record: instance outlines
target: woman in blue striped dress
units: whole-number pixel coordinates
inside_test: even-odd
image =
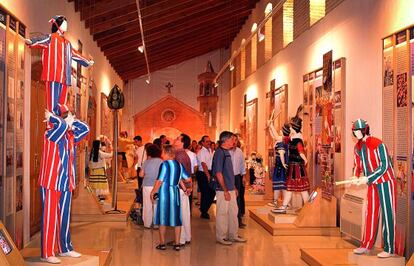
[[[186,188],[183,182],[191,182],[191,180],[181,164],[175,160],[175,149],[170,145],[164,145],[162,153],[162,157],[165,161],[161,164],[158,177],[151,193],[151,198],[152,200],[158,191],[158,201],[154,219],[154,225],[159,225],[160,243],[156,248],[162,250],[166,250],[165,241],[166,226],[174,227],[175,233],[175,239],[174,250],[180,250],[180,237],[182,221],[181,219],[179,185],[186,192]]]

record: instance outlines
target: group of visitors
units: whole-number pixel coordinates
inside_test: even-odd
[[[143,225],[145,229],[159,229],[160,241],[156,248],[163,251],[170,244],[176,251],[191,243],[191,212],[193,188],[196,183],[199,191],[198,198],[200,205],[200,217],[204,219],[210,219],[209,211],[212,204],[216,199],[216,239],[219,244],[230,245],[234,242],[243,242],[247,241],[238,235],[238,229],[246,226],[242,220],[245,213],[245,204],[244,199],[246,167],[238,136],[228,131],[224,131],[220,135],[218,143],[212,142],[207,134],[198,141],[193,140],[186,134],[181,134],[175,139],[169,140],[164,134],[150,143],[144,145],[141,136],[135,136],[132,140],[128,140],[126,132],[121,132],[118,154],[121,168],[117,175],[122,175],[121,181],[127,181],[137,176],[138,182],[138,189],[142,191],[142,213]],[[105,138],[101,137],[101,139],[94,141],[90,157],[89,183],[102,203],[109,192],[105,175],[106,161],[112,157],[112,144]],[[165,236],[167,227],[173,227],[175,235],[174,241],[166,243]],[[133,163],[135,167],[135,175],[130,170],[131,166],[128,159],[132,149]]]

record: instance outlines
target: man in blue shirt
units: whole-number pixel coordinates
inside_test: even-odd
[[[238,214],[237,197],[238,193],[235,187],[235,179],[232,161],[229,151],[234,145],[234,140],[233,133],[224,130],[220,135],[220,148],[216,150],[213,158],[212,169],[213,174],[216,178],[219,185],[218,186],[216,192],[217,201],[216,206],[216,238],[218,243],[225,245],[230,245],[234,242],[246,242],[246,240],[238,236]]]

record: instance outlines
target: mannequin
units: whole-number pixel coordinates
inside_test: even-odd
[[[354,150],[354,175],[359,177],[358,184],[368,184],[368,189],[366,219],[365,229],[362,242],[360,247],[354,250],[354,254],[364,254],[369,252],[372,248],[376,238],[379,219],[379,209],[381,209],[383,233],[384,250],[376,255],[381,258],[391,257],[395,252],[395,221],[396,199],[396,190],[394,172],[391,160],[387,152],[387,149],[382,141],[376,138],[370,136],[369,127],[368,123],[362,119],[358,119],[353,124],[352,131],[354,136],[357,140]],[[362,174],[366,176],[359,176]]]
[[[274,195],[273,200],[275,200],[267,205],[274,207],[277,207],[277,201],[279,198],[281,193],[283,193],[283,198],[287,197],[286,196],[286,180],[288,165],[287,166],[288,160],[288,146],[290,139],[289,134],[290,136],[290,127],[289,123],[285,123],[282,129],[282,134],[283,136],[281,140],[276,143],[275,148],[276,159],[275,163],[275,167],[272,180],[273,182],[273,189]]]
[[[282,206],[272,211],[279,213],[285,213],[288,205],[292,198],[293,192],[301,192],[302,198],[304,202],[307,202],[309,198],[309,180],[307,176],[306,171],[305,165],[307,164],[307,159],[304,153],[304,149],[303,138],[301,133],[302,123],[302,119],[297,116],[291,119],[290,128],[290,135],[291,133],[289,144],[288,168],[288,172],[286,184],[287,189],[286,196],[284,198]]]
[[[49,20],[52,25],[51,30],[51,34],[37,38],[30,39],[26,39],[26,43],[29,47],[43,49],[43,53],[42,57],[43,63],[43,68],[41,77],[46,83],[46,108],[57,116],[58,110],[58,104],[62,105],[66,103],[67,86],[71,86],[71,69],[72,60],[77,62],[86,67],[94,65],[94,61],[86,59],[74,49],[69,41],[64,38],[64,35],[68,28],[66,17],[58,15]]]
[[[89,131],[88,126],[83,122],[76,119],[68,110],[66,106],[59,106],[59,113],[62,116],[57,116],[46,110],[45,115],[48,125],[45,133],[44,148],[39,176],[39,183],[41,187],[42,214],[41,227],[41,260],[53,264],[60,263],[60,259],[55,256],[55,244],[58,244],[59,256],[78,258],[81,254],[73,250],[69,230],[72,193],[76,186],[75,175],[75,170],[76,154],[75,145],[85,137]]]

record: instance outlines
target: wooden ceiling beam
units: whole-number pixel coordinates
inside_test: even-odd
[[[202,50],[198,50],[179,58],[174,58],[153,64],[152,63],[153,67],[150,72],[154,72],[165,68],[176,64],[184,61],[189,60],[199,55],[202,55],[208,53],[209,51],[219,49],[216,47],[212,46]],[[128,80],[133,79],[147,74],[145,66],[137,66],[135,67],[131,67],[130,71],[124,72],[120,72],[118,73],[124,81]]]
[[[134,12],[136,17],[137,15],[136,7],[131,9],[128,6],[123,8],[114,10],[110,13],[95,17],[90,19],[86,19],[85,22],[85,27],[89,29],[89,28],[93,28],[97,26],[109,22],[107,21],[112,21],[117,19],[126,15],[135,15],[133,14]]]
[[[162,32],[158,35],[147,36],[145,40],[146,40],[146,46],[148,50],[151,49],[161,43],[169,42],[172,39],[190,38],[194,35],[199,33],[203,33],[211,32],[211,34],[217,33],[228,28],[232,28],[234,30],[238,29],[241,25],[243,21],[238,20],[237,23],[232,25],[228,22],[220,21],[217,23],[208,25],[204,27],[194,28],[190,31],[180,31],[175,34],[174,31],[170,32]],[[139,36],[133,35],[128,38],[120,40],[120,43],[124,43],[128,45],[132,42],[132,46],[135,43],[137,47],[141,44]],[[100,48],[104,51],[117,47],[121,47],[124,45],[115,43],[111,43]]]
[[[129,23],[133,21],[137,21],[137,26],[139,25],[138,22],[138,14],[136,9],[129,8],[131,9],[125,9],[125,11],[123,11],[123,15],[110,18],[105,21],[101,23],[90,25],[90,32],[92,35],[97,34],[101,32],[104,32],[112,28],[122,26]]]
[[[219,10],[213,10],[210,12],[204,12],[204,14],[197,16],[193,16],[192,19],[185,17],[178,21],[171,21],[169,25],[164,25],[158,28],[156,27],[152,27],[145,22],[144,23],[144,32],[145,36],[150,35],[171,27],[175,30],[186,25],[191,25],[195,23],[198,25],[201,23],[207,23],[213,20],[222,18],[227,16],[236,17],[238,12],[249,11],[244,5],[239,5],[236,7],[229,5]],[[111,39],[117,39],[122,38],[123,33],[130,34],[135,30],[139,33],[139,26],[137,22],[130,22],[130,23],[108,30],[108,31],[99,33],[93,36],[94,40]],[[246,13],[243,14],[246,15]]]
[[[162,40],[173,36],[177,36],[187,32],[203,31],[209,27],[214,28],[227,23],[229,26],[236,23],[239,24],[250,11],[242,9],[230,9],[218,12],[217,13],[206,17],[206,19],[203,18],[190,20],[182,24],[173,25],[160,30],[146,31],[144,32],[147,45],[157,40]],[[113,36],[113,38],[106,38],[103,40],[97,40],[98,46],[105,50],[112,46],[117,45],[120,43],[130,41],[132,38],[140,42],[141,38],[140,33],[133,29],[132,29],[124,33],[121,33]]]
[[[177,5],[176,9],[171,9],[168,13],[155,17],[154,15],[151,19],[147,19],[143,18],[143,24],[145,29],[148,29],[149,25],[153,25],[151,23],[162,21],[170,21],[182,17],[186,15],[191,14],[196,10],[203,10],[211,5],[211,2],[215,2],[213,0],[195,1],[194,0],[189,2],[185,5]],[[95,34],[109,30],[112,28],[130,23],[134,23],[139,24],[138,16],[137,15],[132,18],[130,17],[123,17],[117,20],[118,24],[116,23],[110,23],[104,24],[99,27],[94,26],[91,30],[91,34]]]
[[[206,47],[215,46],[224,43],[228,40],[226,36],[220,36],[222,37],[216,38],[214,42],[207,42],[204,40],[197,40],[195,41],[177,45],[168,49],[161,50],[157,51],[152,51],[154,52],[148,54],[149,63],[151,64],[153,62],[160,59],[164,59],[176,55],[180,55],[191,52],[198,49],[203,49]],[[115,68],[119,70],[126,68],[135,62],[140,61],[145,65],[145,61],[143,56],[137,52],[137,54],[132,54],[126,57],[122,60],[113,61],[115,60],[109,60],[111,65]]]
[[[141,13],[143,18],[146,18],[151,16],[155,16],[159,17],[161,12],[168,12],[172,9],[177,7],[178,6],[194,1],[195,0],[173,0],[175,1],[168,0],[170,1],[165,1],[146,7],[141,8]]]
[[[182,44],[202,41],[214,42],[215,38],[224,37],[230,38],[231,33],[237,31],[238,27],[227,27],[223,27],[216,30],[212,30],[208,32],[200,32],[192,35],[188,37],[180,37],[171,39],[166,41],[159,45],[152,47],[147,47],[147,53],[149,53],[165,49],[169,49],[169,47],[174,47],[182,45]],[[104,53],[110,61],[112,59],[116,56],[114,55],[120,55],[122,58],[122,54],[125,54],[125,51],[133,52],[138,50],[137,49],[140,44],[133,41],[128,43],[121,47],[117,47],[105,50]],[[231,42],[231,40],[228,41]]]
[[[134,0],[109,0],[101,2],[95,4],[95,5],[88,7],[82,9],[81,16],[81,20],[84,20],[92,18],[113,12],[115,10],[123,8],[127,6],[131,6],[135,3],[135,10],[136,8],[136,1]]]

